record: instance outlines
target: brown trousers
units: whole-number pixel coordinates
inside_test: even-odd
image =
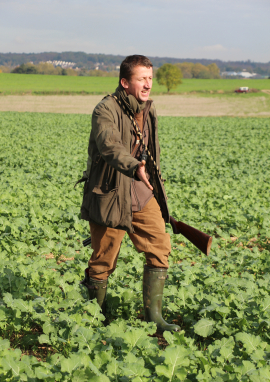
[[[165,230],[165,224],[158,204],[154,196],[141,211],[133,212],[133,218],[132,222],[135,232],[128,234],[136,249],[139,253],[144,252],[146,259],[146,263],[149,267],[168,268],[168,257],[171,251],[170,236]],[[115,270],[122,240],[126,231],[106,227],[90,222],[90,229],[92,241],[92,249],[94,250],[88,264],[89,266],[89,276],[94,279],[101,280],[107,279],[110,274]]]

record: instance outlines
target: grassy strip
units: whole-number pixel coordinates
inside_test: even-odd
[[[81,77],[65,76],[18,74],[0,73],[0,94],[4,95],[15,94],[54,95],[53,94],[65,95],[76,94],[105,94],[113,92],[118,84],[118,78],[112,77]],[[266,79],[262,80],[232,79],[183,79],[183,83],[171,92],[175,94],[199,93],[206,94],[217,93],[215,94],[231,93],[237,88],[244,86],[248,86],[253,89],[259,90],[270,89],[270,80]],[[166,94],[166,88],[157,84],[154,78],[152,94]]]

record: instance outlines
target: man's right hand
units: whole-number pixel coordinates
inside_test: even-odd
[[[145,164],[146,164],[145,160],[142,160],[137,167],[136,171],[136,175],[152,192],[153,190],[153,188],[149,182],[146,176],[145,168]]]

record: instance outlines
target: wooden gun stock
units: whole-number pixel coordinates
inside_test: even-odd
[[[178,222],[172,217],[170,215],[170,223],[173,229],[174,234],[178,234],[180,233],[184,236],[201,251],[208,256],[210,252],[212,241],[212,237],[186,224],[180,221]]]

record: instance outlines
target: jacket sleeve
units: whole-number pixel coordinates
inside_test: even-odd
[[[152,121],[152,128],[154,131],[154,137],[155,141],[153,142],[155,149],[156,162],[159,168],[160,168],[160,154],[161,150],[160,148],[158,134],[158,121],[157,114],[154,102],[153,102],[150,110],[151,116],[150,121]]]
[[[104,161],[117,170],[127,176],[133,178],[135,174],[137,167],[140,162],[136,159],[132,157],[123,144],[119,130],[116,124],[115,124],[112,112],[103,104],[99,104],[95,109],[92,116],[92,133],[99,152]]]

